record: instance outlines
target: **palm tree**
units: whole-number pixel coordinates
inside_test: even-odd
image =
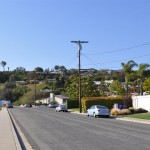
[[[0,63],[3,68],[3,73],[4,81],[5,83],[5,74],[4,76],[5,67],[7,63],[5,61],[1,61],[1,63]]]
[[[5,61],[1,61],[1,66],[3,67],[3,71],[5,71],[5,67],[7,63]]]
[[[150,65],[146,63],[142,64],[144,63],[140,64],[137,72],[138,77],[139,77],[137,81],[138,85],[139,92],[142,96],[143,94],[143,81],[145,76],[144,73],[145,70],[150,67]]]
[[[126,91],[127,96],[128,94],[128,83],[130,76],[130,74],[134,71],[132,69],[137,66],[139,66],[132,60],[131,60],[126,63],[121,63],[121,65],[125,74],[125,81]]]

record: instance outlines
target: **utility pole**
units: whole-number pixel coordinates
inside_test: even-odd
[[[36,103],[36,79],[34,79],[34,106]]]
[[[84,43],[88,43],[88,41],[71,41],[72,43],[76,43],[78,46],[78,51],[79,63],[79,67],[78,71],[79,75],[79,105],[80,113],[82,113],[81,102],[81,70],[80,72],[81,68],[81,62],[80,58],[82,47],[82,45],[80,44]]]

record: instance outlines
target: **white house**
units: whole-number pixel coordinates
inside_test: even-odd
[[[150,112],[150,95],[137,96],[133,95],[135,96],[132,96],[132,103],[134,108],[139,109],[137,108],[142,108]]]
[[[62,95],[55,95],[55,101],[59,103],[60,104],[62,104],[66,102],[66,101],[70,98]]]

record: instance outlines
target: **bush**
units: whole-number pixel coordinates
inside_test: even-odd
[[[123,98],[121,97],[86,97],[82,98],[82,108],[83,112],[87,112],[85,111],[93,105],[103,105],[109,108],[109,109],[113,108],[114,103],[118,103],[123,105]]]
[[[148,111],[142,108],[136,109],[132,107],[130,107],[129,110],[130,110],[132,114],[137,113],[147,113]]]
[[[128,108],[130,109],[123,109],[121,110],[117,108],[118,109],[115,108],[111,109],[111,113],[110,111],[111,115],[115,116],[122,115],[127,115],[137,113],[147,113],[148,111],[144,109],[140,108],[139,109],[135,109],[132,107]]]
[[[117,108],[113,108],[112,110],[111,108],[110,114],[114,116],[123,115],[127,115],[131,114],[131,111],[128,109],[123,109],[121,110]]]
[[[79,108],[79,101],[77,100],[69,100],[68,99],[67,104],[68,109],[75,108]]]
[[[135,113],[135,109],[133,107],[129,107],[129,109],[132,114]]]
[[[136,109],[135,108],[134,113],[147,113],[148,111],[142,108],[138,108],[140,109]]]

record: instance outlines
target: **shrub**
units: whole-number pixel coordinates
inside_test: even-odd
[[[129,107],[129,111],[130,110],[132,114],[137,113],[147,113],[148,111],[142,108],[136,109],[132,107]]]
[[[114,116],[123,115],[127,115],[131,114],[130,110],[128,109],[123,109],[121,110],[117,108],[113,108],[112,110],[111,108],[110,114]]]
[[[103,105],[109,108],[110,109],[113,107],[114,103],[122,104],[123,106],[123,98],[121,97],[86,97],[82,98],[82,110],[85,112],[87,112],[85,111],[93,105]]]
[[[68,99],[67,104],[68,109],[73,108],[79,108],[79,100],[69,100]]]
[[[148,111],[142,108],[138,108],[140,109],[136,109],[135,108],[134,113],[147,113]]]
[[[110,114],[113,116],[118,116],[119,114],[119,109],[115,108],[113,108],[112,110],[111,108]]]
[[[135,109],[133,107],[129,107],[129,109],[132,114],[135,113]]]

